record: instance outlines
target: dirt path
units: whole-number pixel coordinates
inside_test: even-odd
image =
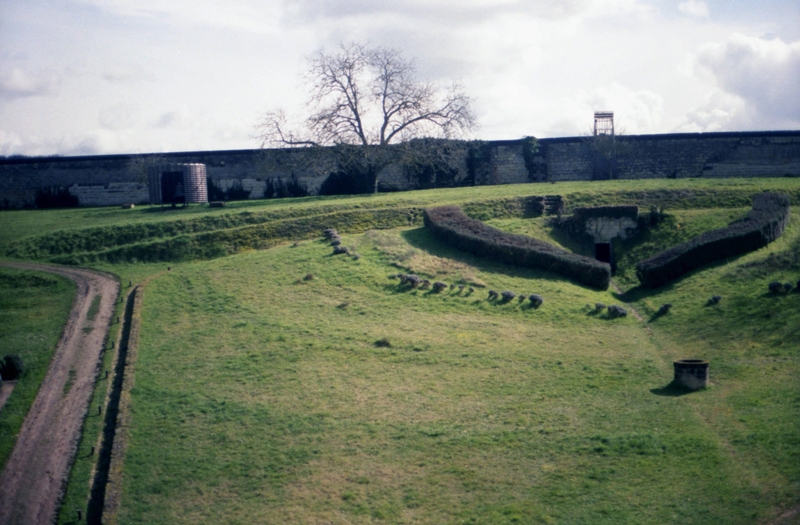
[[[77,283],[76,298],[50,366],[17,438],[16,445],[0,477],[0,523],[8,525],[21,524],[34,524],[49,525],[56,517],[57,507],[69,474],[69,468],[74,458],[83,421],[86,415],[101,356],[119,291],[118,283],[111,275],[88,270],[42,264],[6,262],[2,264],[16,268],[54,273],[71,279]],[[87,318],[93,300],[98,294],[101,298],[98,310],[92,321]],[[92,407],[91,415],[97,414],[97,407]],[[72,380],[69,386],[70,371],[74,371]]]

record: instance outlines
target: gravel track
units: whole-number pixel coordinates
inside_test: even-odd
[[[0,523],[7,525],[48,525],[54,521],[76,451],[83,421],[89,411],[88,407],[106,339],[119,292],[119,284],[112,275],[84,269],[32,263],[4,262],[0,264],[16,268],[54,273],[72,279],[77,285],[76,298],[46,375],[18,435],[16,445],[0,477]],[[94,298],[101,296],[99,309],[91,322],[87,315]],[[67,391],[70,370],[74,370],[74,380]],[[97,414],[97,407],[92,407],[91,417]]]

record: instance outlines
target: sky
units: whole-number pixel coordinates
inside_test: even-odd
[[[334,49],[340,42],[358,42],[398,49],[415,62],[419,79],[446,85],[458,78],[472,100],[478,123],[472,137],[486,140],[587,135],[592,129],[594,111],[614,111],[617,128],[626,134],[800,129],[800,0],[793,0],[342,0],[0,0],[0,155],[80,155],[259,148],[255,127],[266,112],[280,108],[302,118],[309,92],[302,76],[314,51]]]

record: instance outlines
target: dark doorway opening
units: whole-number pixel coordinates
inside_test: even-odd
[[[616,273],[617,266],[614,254],[613,247],[612,243],[595,243],[595,256],[597,260],[608,263],[611,267],[612,273]]]
[[[182,171],[171,171],[167,172],[162,172],[161,176],[162,204],[168,204],[185,203],[184,174]]]

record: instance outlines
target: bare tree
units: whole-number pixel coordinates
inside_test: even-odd
[[[374,186],[377,192],[377,172],[394,158],[411,153],[407,147],[402,151],[396,147],[390,155],[387,148],[391,144],[405,144],[412,139],[424,137],[457,138],[470,132],[476,126],[470,98],[463,93],[461,85],[456,81],[446,88],[417,79],[414,61],[404,59],[398,50],[379,47],[373,48],[357,43],[340,44],[333,54],[320,50],[310,58],[307,74],[310,95],[307,105],[310,115],[299,125],[291,126],[283,110],[268,112],[256,128],[263,147],[308,147],[335,146],[342,163],[352,168],[357,164],[375,179]]]
[[[595,135],[593,130],[586,134],[583,141],[588,145],[593,157],[594,173],[594,178],[611,180],[617,177],[617,160],[628,152],[629,144],[624,140],[625,133],[624,129],[618,129],[614,134],[599,134]]]

